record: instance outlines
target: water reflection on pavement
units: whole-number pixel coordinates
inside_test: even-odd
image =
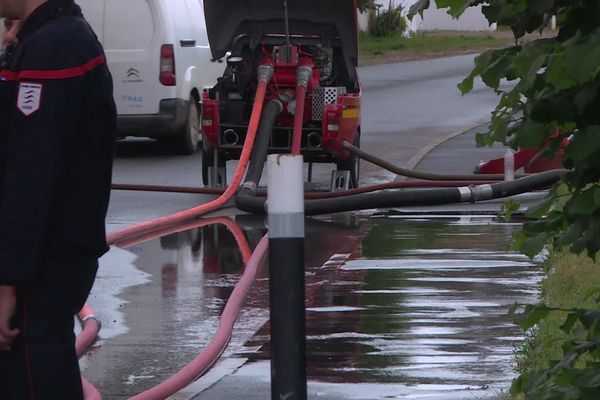
[[[449,399],[493,398],[508,388],[514,375],[512,361],[514,346],[523,338],[506,313],[514,302],[535,303],[541,272],[539,266],[521,255],[505,251],[519,225],[494,223],[490,217],[458,217],[446,219],[418,220],[389,218],[381,219],[362,243],[361,248],[341,264],[334,262],[323,266],[308,285],[307,327],[309,359],[309,380],[340,389],[337,384],[361,384],[365,390],[347,386],[346,398],[416,398]],[[268,359],[267,335],[265,330],[258,341],[266,341],[261,352],[250,357],[255,360]]]
[[[536,300],[541,271],[538,265],[523,256],[505,251],[519,225],[495,223],[490,217],[450,217],[427,219],[338,217],[311,219],[307,221],[307,325],[309,386],[323,393],[336,393],[337,398],[360,399],[401,398],[461,399],[492,397],[508,387],[513,376],[512,357],[514,346],[522,337],[506,313],[513,302],[530,303]],[[119,306],[127,331],[105,341],[88,356],[84,364],[86,376],[99,387],[105,399],[121,399],[146,389],[170,376],[195,356],[210,339],[217,327],[219,315],[243,268],[242,256],[235,241],[224,227],[215,225],[176,234],[126,249],[137,256],[135,273],[144,272],[144,280],[119,294]],[[268,268],[263,268],[239,318],[235,334],[224,358],[247,358],[251,361],[242,371],[252,371],[268,382],[269,368],[263,364],[269,357],[268,330]],[[263,217],[237,217],[252,248],[265,232]],[[92,303],[106,301],[101,289],[92,296]],[[119,263],[119,257],[107,258],[106,264]]]

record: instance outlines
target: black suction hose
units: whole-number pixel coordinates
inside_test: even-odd
[[[505,179],[504,174],[442,174],[418,171],[399,167],[372,154],[368,153],[353,145],[345,141],[342,145],[347,150],[355,154],[361,158],[400,176],[416,179],[443,181],[451,181],[455,180],[466,181],[476,181],[484,179],[491,181],[501,181]],[[527,175],[517,175],[517,177],[528,176]]]
[[[305,202],[305,215],[315,215],[378,208],[382,208],[441,205],[466,202],[475,202],[507,197],[532,191],[548,188],[565,176],[566,170],[554,170],[528,176],[512,181],[499,183],[455,188],[407,190],[390,190],[329,199],[314,200]],[[237,206],[243,211],[260,214],[265,213],[267,204],[264,198],[258,198],[248,192],[240,192],[236,199]]]
[[[263,172],[267,157],[271,134],[275,124],[276,119],[283,109],[282,101],[277,100],[271,100],[265,106],[262,113],[255,143],[251,156],[248,169],[245,180],[236,196],[236,203],[239,208],[238,200],[241,196],[254,197]]]

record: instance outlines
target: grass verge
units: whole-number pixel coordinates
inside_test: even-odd
[[[546,264],[547,276],[542,285],[542,296],[549,306],[566,309],[578,307],[591,309],[596,307],[593,299],[588,296],[591,290],[600,288],[600,264],[583,255],[579,256],[568,253],[556,253],[548,259]],[[563,356],[561,346],[567,336],[560,329],[567,313],[553,312],[538,325],[529,335],[516,355],[517,371],[521,373],[549,367],[552,360],[560,360]],[[576,328],[571,335],[577,335],[578,330]]]
[[[440,33],[428,33],[426,32],[413,34],[407,37],[400,34],[389,37],[375,37],[361,32],[360,43],[360,56],[362,60],[367,60],[384,56],[400,56],[405,55],[414,56],[425,55],[432,57],[437,55],[443,56],[455,53],[463,53],[470,50],[475,51],[482,51],[486,49],[503,47],[512,44],[511,40],[505,34],[500,37],[491,33],[486,33],[476,32],[471,34],[467,33],[462,34]]]

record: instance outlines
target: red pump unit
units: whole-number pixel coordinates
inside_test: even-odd
[[[283,111],[277,118],[269,143],[269,153],[301,153],[306,161],[312,163],[335,163],[338,169],[350,170],[354,183],[358,181],[358,163],[356,157],[342,148],[344,140],[359,146],[361,87],[356,68],[358,56],[358,33],[355,3],[347,0],[287,0],[287,19],[281,0],[237,0],[228,2],[209,0],[204,2],[210,44],[214,59],[226,57],[227,67],[215,86],[204,93],[202,104],[202,124],[204,159],[210,162],[217,160],[239,159],[246,134],[257,83],[256,72],[259,65],[271,65],[275,73],[267,88],[266,101],[275,100],[281,102]],[[204,169],[215,165],[202,165]]]

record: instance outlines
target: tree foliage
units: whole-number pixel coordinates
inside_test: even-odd
[[[359,11],[364,12],[370,10],[375,10],[379,8],[379,5],[374,1],[376,0],[357,0],[357,6],[359,10]]]
[[[397,7],[393,6],[391,0],[388,9],[382,11],[377,14],[372,22],[372,26],[370,28],[370,32],[373,36],[380,37],[388,37],[405,32],[408,26],[406,19],[402,14],[403,9],[401,5]]]
[[[600,0],[436,0],[437,7],[448,8],[449,15],[458,16],[468,7],[481,5],[488,22],[511,27],[515,37],[515,46],[486,52],[476,57],[474,71],[458,86],[464,95],[472,90],[474,79],[480,77],[486,85],[494,89],[499,94],[499,103],[492,116],[490,132],[477,136],[480,145],[502,142],[514,148],[546,146],[549,157],[559,150],[564,138],[572,138],[565,155],[565,166],[573,171],[552,192],[551,198],[536,214],[544,218],[526,225],[518,243],[532,255],[548,242],[560,247],[567,246],[575,253],[586,251],[594,257],[600,248]],[[525,42],[520,40],[525,34],[543,30],[548,24],[552,16],[556,16],[558,32],[553,36]],[[411,8],[410,15],[420,13],[431,4],[429,0],[420,0]]]
[[[439,8],[447,8],[450,15],[458,17],[469,7],[480,6],[489,22],[511,27],[515,40],[514,46],[486,52],[476,57],[474,71],[458,86],[463,94],[473,90],[474,79],[479,78],[499,94],[499,103],[493,113],[489,132],[477,137],[480,146],[500,142],[515,148],[545,146],[547,155],[551,156],[558,151],[565,137],[572,139],[565,153],[564,164],[572,171],[551,190],[548,200],[530,214],[536,221],[526,224],[516,240],[522,251],[533,257],[549,243],[556,247],[566,247],[575,253],[586,252],[594,258],[600,250],[600,0],[434,0]],[[523,393],[527,399],[596,399],[600,390],[600,310],[569,310],[569,316],[562,327],[567,333],[579,328],[586,340],[570,340],[563,345],[564,357],[548,369],[529,372],[520,376],[513,384],[513,393]],[[552,311],[544,303],[527,310],[521,317],[525,329],[530,328]],[[544,30],[555,15],[558,32],[530,41],[521,40],[526,34]],[[419,0],[408,13],[413,16],[429,7],[431,0]]]

